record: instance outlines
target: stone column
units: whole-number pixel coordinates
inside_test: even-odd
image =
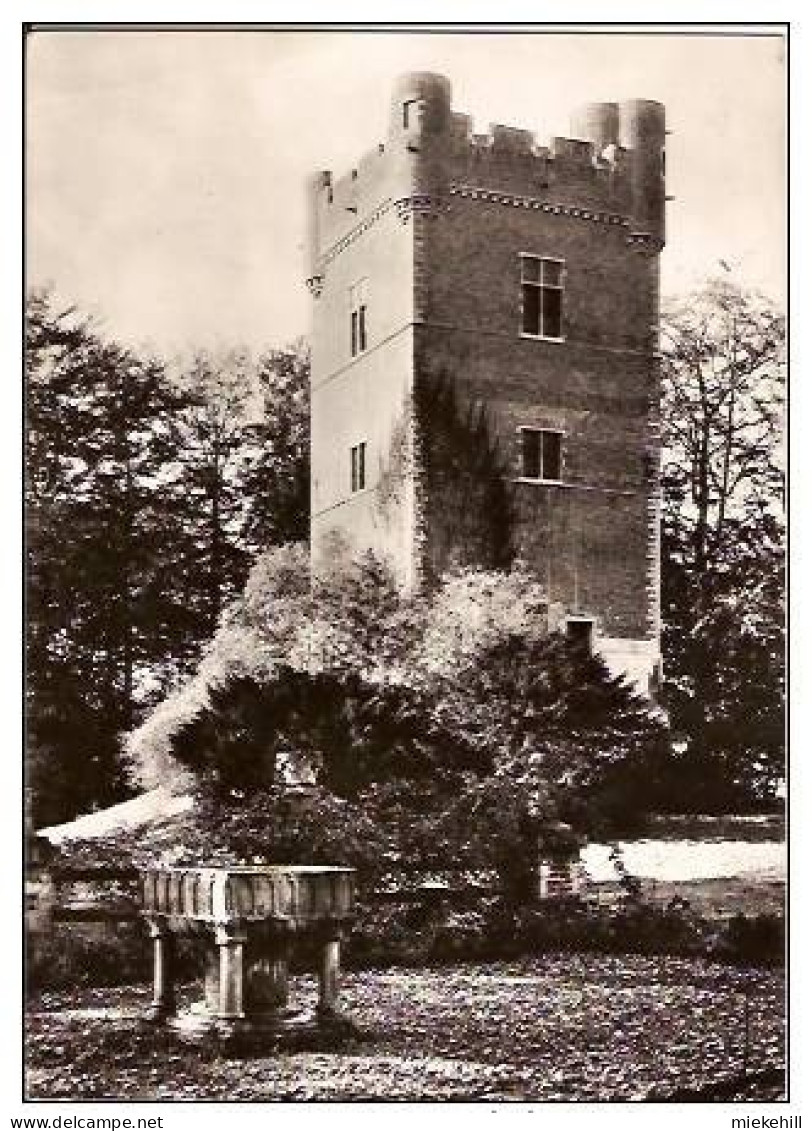
[[[219,948],[212,937],[206,939],[205,945],[204,968],[204,997],[206,1009],[213,1016],[219,1012],[220,991],[220,959]]]
[[[218,925],[215,930],[215,939],[219,952],[219,997],[217,1014],[219,1020],[237,1020],[245,1017],[244,997],[245,981],[244,947],[247,940],[247,935],[243,927],[236,925]]]
[[[174,938],[165,921],[159,919],[149,921],[149,930],[153,943],[153,1001],[148,1013],[152,1019],[161,1020],[174,1013],[176,1008],[173,965],[174,951]]]
[[[341,942],[339,934],[331,934],[322,943],[321,947],[319,971],[319,997],[317,1011],[322,1016],[334,1016],[338,1013],[337,1004],[340,968],[340,948]]]

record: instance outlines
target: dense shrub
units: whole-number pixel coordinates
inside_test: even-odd
[[[593,909],[574,898],[553,900],[522,910],[494,895],[480,900],[476,907],[456,908],[441,899],[407,900],[364,907],[353,928],[347,958],[353,966],[425,965],[434,963],[490,961],[543,953],[582,952],[706,957],[715,961],[755,965],[780,965],[783,960],[783,918],[778,916],[737,917],[722,925],[696,916],[680,901],[664,907],[640,901],[611,909]]]
[[[64,989],[83,986],[113,986],[145,982],[151,975],[151,952],[147,935],[142,923],[124,923],[115,925],[87,924],[62,924],[54,927],[48,934],[30,932],[26,950],[26,987],[29,992],[45,989]]]
[[[498,872],[504,894],[520,905],[532,897],[538,854],[570,856],[579,846],[579,830],[565,827],[562,814],[582,830],[605,830],[600,801],[601,774],[658,740],[660,726],[639,702],[592,658],[576,655],[558,636],[529,642],[510,636],[472,659],[465,656],[458,671],[426,672],[411,685],[339,668],[311,672],[280,664],[270,680],[236,677],[209,691],[209,705],[176,729],[169,742],[173,761],[193,777],[197,802],[183,846],[212,858],[283,863],[307,861],[357,865],[367,877],[390,867],[484,869]],[[294,792],[285,786],[284,777],[299,783]]]
[[[549,630],[549,610],[541,584],[519,564],[509,571],[458,571],[438,581],[432,591],[419,597],[401,595],[388,569],[369,554],[356,562],[337,553],[333,572],[309,579],[301,551],[282,547],[256,565],[242,597],[229,608],[191,687],[132,736],[128,749],[143,781],[159,769],[196,794],[197,803],[174,850],[174,859],[332,863],[358,866],[365,883],[389,868],[490,870],[499,874],[502,896],[518,907],[532,899],[538,856],[573,854],[582,834],[605,834],[616,820],[633,779],[643,778],[664,741],[663,723],[623,680],[613,678],[600,659]]]
[[[752,917],[737,915],[728,920],[721,932],[710,936],[705,952],[716,960],[745,965],[781,965],[785,956],[785,922],[783,916],[772,914],[761,914]]]

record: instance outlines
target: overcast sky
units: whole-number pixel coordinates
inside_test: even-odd
[[[111,335],[169,353],[190,345],[245,344],[255,349],[284,343],[307,330],[309,297],[303,284],[304,177],[315,168],[345,172],[363,151],[384,138],[390,86],[399,71],[433,69],[450,76],[454,109],[471,113],[479,130],[495,121],[534,129],[540,142],[566,130],[570,113],[580,102],[640,97],[661,100],[667,108],[668,146],[668,246],[662,257],[664,293],[679,291],[728,262],[742,280],[783,302],[785,258],[784,45],[777,35],[473,34],[274,32],[42,32],[28,38],[27,203],[28,281],[53,283],[59,296],[99,315]]]

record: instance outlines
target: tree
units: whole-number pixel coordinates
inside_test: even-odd
[[[253,558],[273,546],[305,540],[309,537],[310,451],[310,359],[307,344],[301,339],[284,349],[269,351],[260,357],[255,371],[262,412],[252,428],[247,447],[242,476],[243,489],[247,503],[242,530],[244,544]]]
[[[29,786],[37,798],[51,797],[47,805],[34,802],[33,820],[50,820],[68,816],[83,806],[115,800],[126,787],[118,762],[118,735],[132,726],[144,705],[165,685],[167,641],[176,635],[186,613],[176,598],[169,552],[173,515],[162,485],[178,454],[174,416],[179,405],[157,361],[141,359],[103,337],[72,309],[59,311],[45,292],[31,295],[26,328],[28,462],[26,479],[28,636],[27,658],[31,753]],[[47,776],[71,783],[60,794],[41,788]]]
[[[267,538],[270,545],[308,528],[308,361],[303,344],[265,354],[256,367],[244,351],[197,352],[186,365],[172,367],[119,346],[73,307],[61,311],[46,290],[29,295],[26,325],[27,429],[26,524],[27,535],[29,787],[35,824],[63,819],[84,808],[118,799],[128,789],[120,764],[120,741],[173,682],[187,676],[216,632],[224,608],[240,593],[251,561]]]
[[[332,797],[336,811],[375,831],[364,864],[365,872],[385,870],[386,863],[412,867],[419,863],[408,846],[416,819],[440,815],[468,773],[483,769],[488,763],[461,738],[439,727],[433,717],[432,702],[423,694],[400,684],[367,682],[357,671],[329,669],[315,674],[283,666],[263,685],[249,678],[235,678],[210,691],[208,707],[176,731],[172,740],[172,755],[195,775],[197,796],[204,809],[218,816],[209,834],[212,843],[279,861],[279,852],[289,850],[287,833],[275,842],[282,828],[273,817],[257,824],[256,815],[283,802],[289,818],[295,818],[298,809],[291,799],[284,800],[284,778],[306,781],[305,797],[312,798],[314,788],[324,804]],[[379,862],[373,858],[384,844],[389,846]],[[231,822],[223,835],[225,813],[231,813]],[[350,862],[339,845],[339,862]]]
[[[675,306],[665,317],[663,332],[663,603],[665,671],[672,722],[690,740],[680,768],[682,793],[688,802],[723,805],[770,795],[783,771],[783,470],[784,320],[769,302],[726,281],[713,281]]]
[[[187,603],[198,618],[198,641],[212,638],[223,610],[240,592],[253,559],[271,546],[309,537],[309,357],[303,341],[284,349],[267,351],[255,364],[245,350],[199,351],[174,367],[174,383],[186,400],[179,421],[183,438],[176,494],[186,550],[180,568],[187,585]]]
[[[223,606],[239,592],[247,573],[248,555],[240,537],[246,504],[241,475],[247,437],[248,417],[254,391],[253,368],[245,351],[230,350],[215,354],[199,350],[175,371],[174,383],[185,401],[179,420],[182,437],[178,476],[175,486],[186,552],[181,561],[181,570],[187,581],[189,603],[198,617],[198,639],[210,638],[215,632]]]

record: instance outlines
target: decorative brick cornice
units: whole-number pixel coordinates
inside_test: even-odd
[[[441,214],[450,211],[451,207],[444,196],[433,196],[426,194],[414,194],[400,198],[394,202],[398,216],[402,223],[407,223],[412,216],[420,216],[428,218],[435,218]]]
[[[614,213],[545,200],[540,198],[474,186],[452,184],[449,190],[450,194],[470,199],[524,209],[541,211],[550,214],[561,215],[606,225],[630,228],[631,222],[627,217]]]
[[[659,252],[664,248],[665,244],[663,240],[649,233],[645,232],[633,231],[628,234],[625,242],[636,250],[647,252]]]
[[[627,233],[626,240],[628,244],[642,251],[661,251],[665,242],[648,233],[631,230],[631,220],[623,215],[596,209],[566,204],[509,192],[494,190],[483,187],[452,183],[449,189],[449,195],[510,207],[543,212],[547,214],[564,216],[584,221],[622,229]]]
[[[319,297],[323,283],[323,273],[328,264],[390,211],[394,207],[401,222],[405,224],[414,216],[433,219],[450,212],[452,207],[450,198],[456,197],[561,216],[621,229],[626,235],[626,243],[643,252],[659,252],[664,246],[663,241],[648,233],[631,230],[631,219],[619,214],[556,202],[534,197],[475,186],[451,183],[447,196],[416,193],[393,200],[389,197],[319,257],[320,272],[307,280],[307,285],[314,297]]]
[[[391,199],[386,199],[366,217],[352,228],[349,232],[330,247],[319,258],[319,265],[323,269],[344,250],[389,212],[393,203]]]

